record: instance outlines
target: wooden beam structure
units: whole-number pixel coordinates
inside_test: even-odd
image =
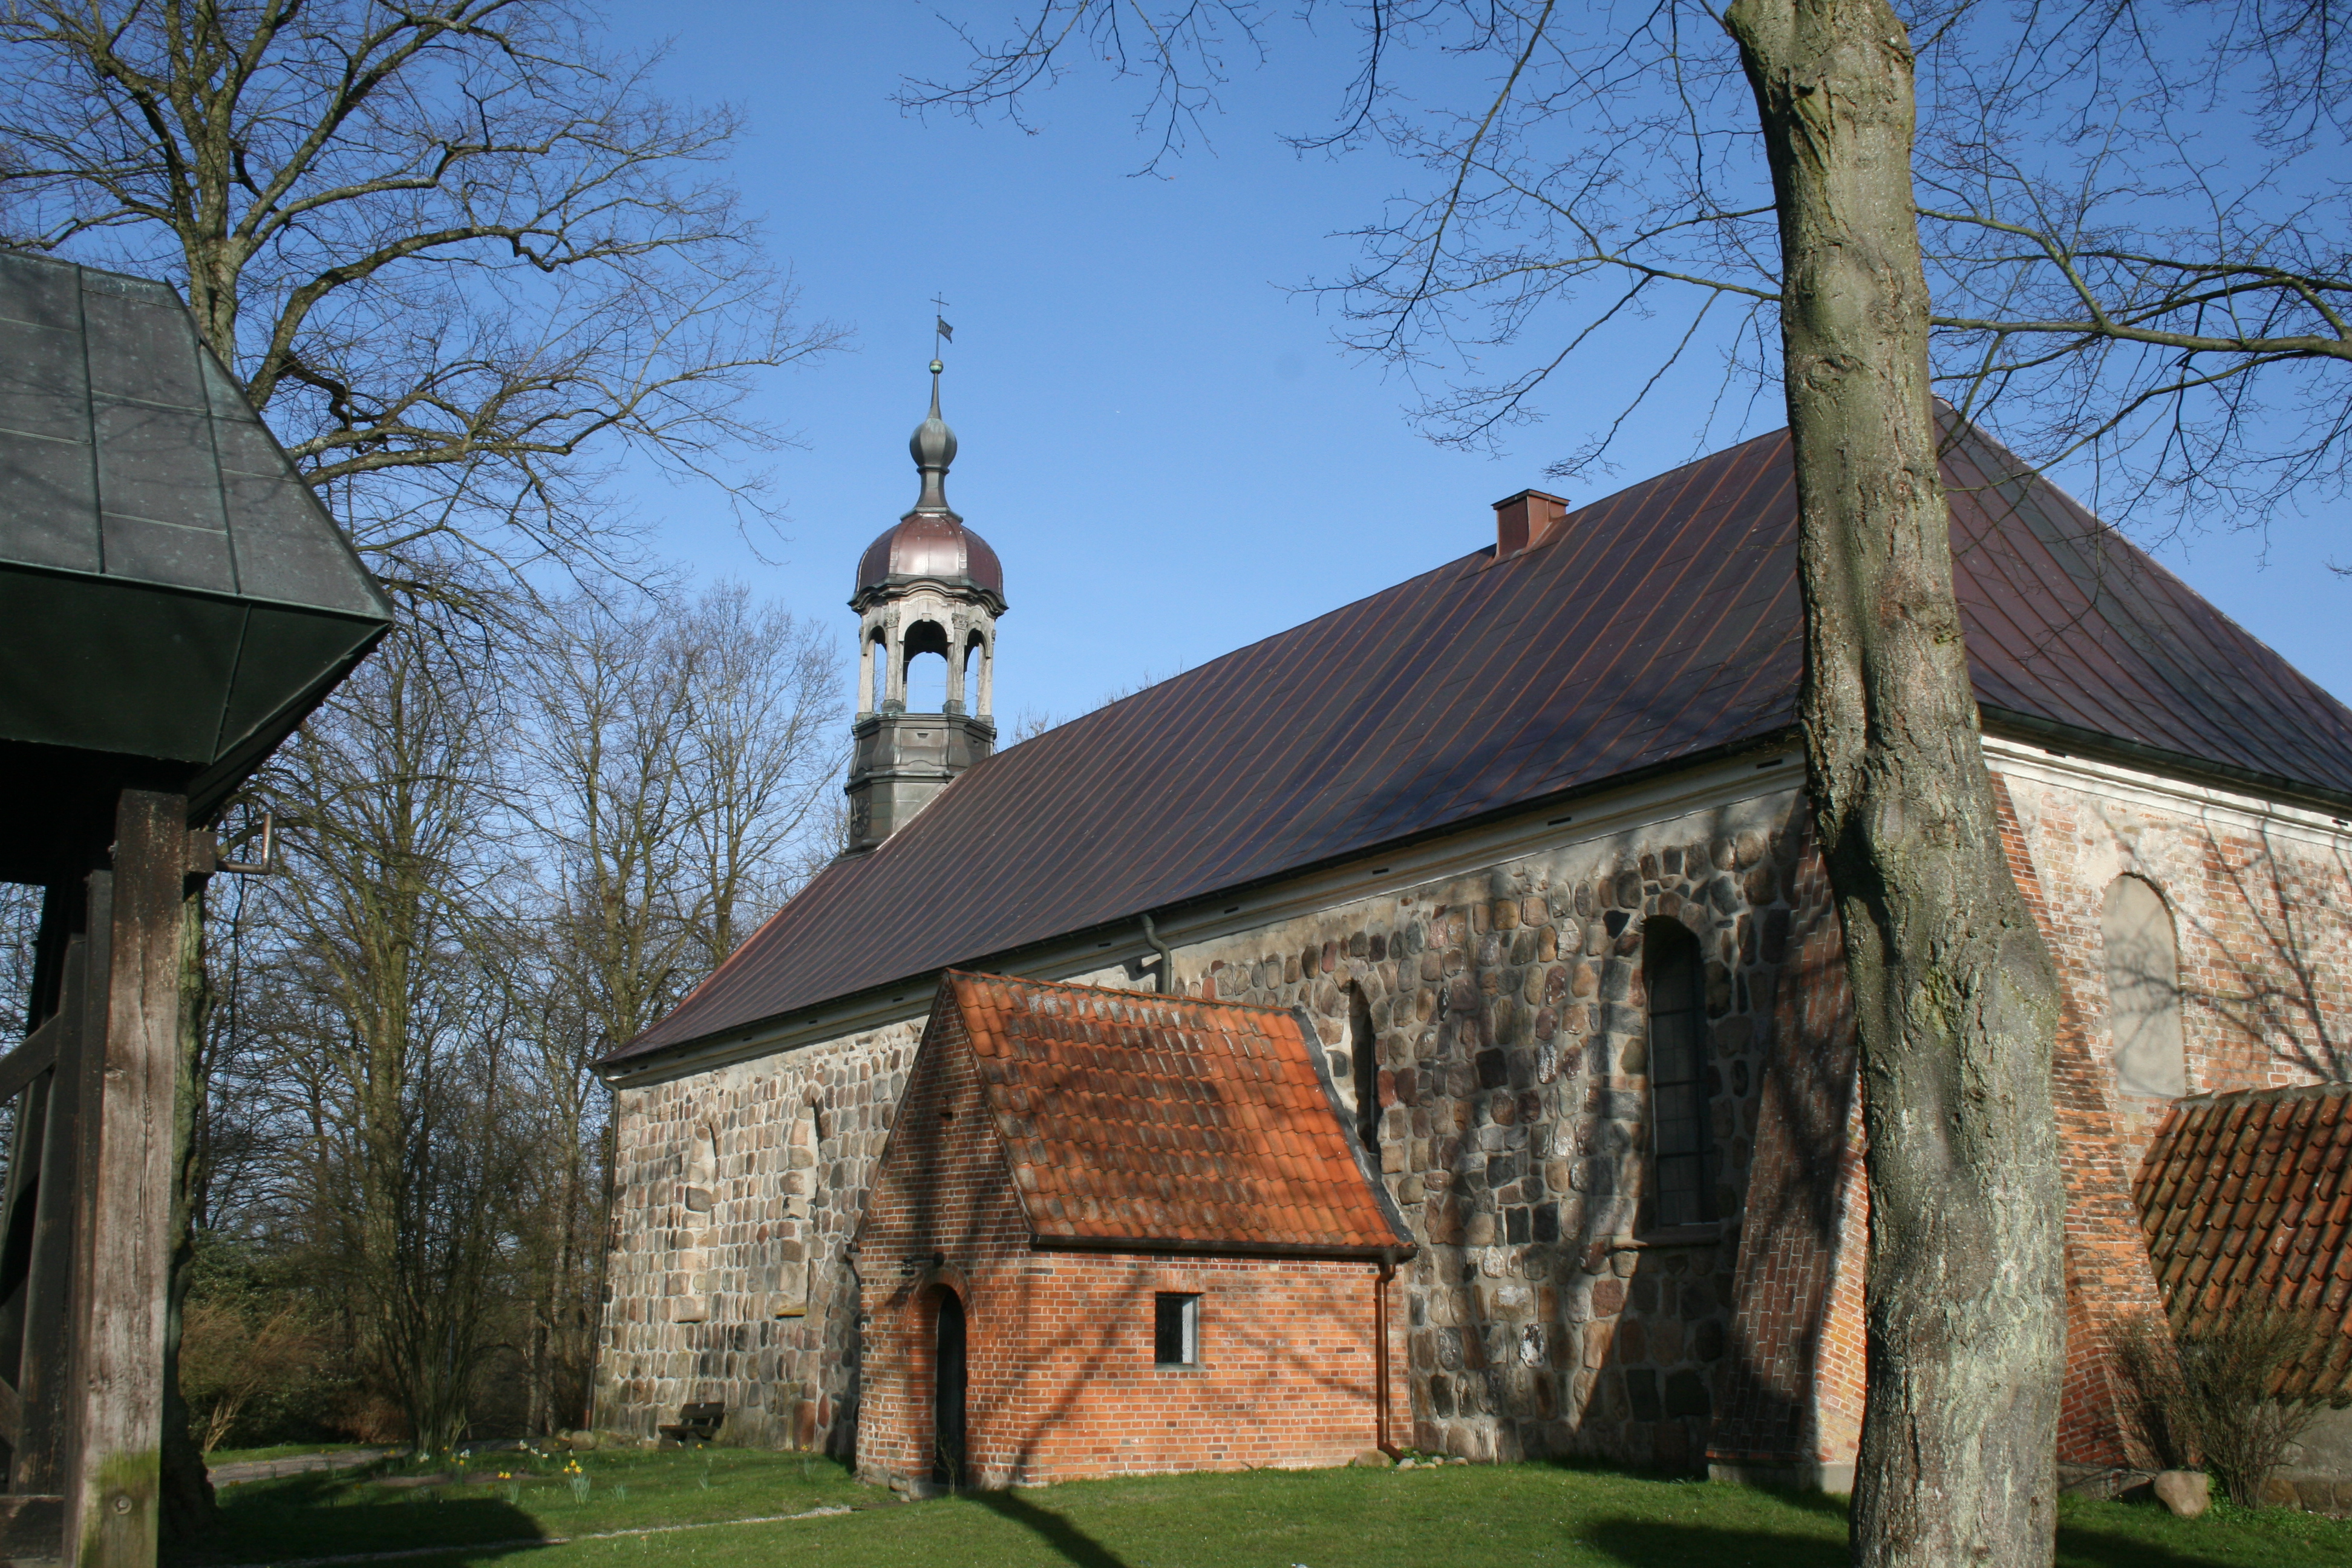
[[[168,1276],[184,898],[209,866],[193,863],[184,795],[126,789],[119,796],[113,840],[102,860],[74,885],[50,886],[44,939],[61,947],[26,1041],[0,1060],[0,1100],[15,1108],[5,1199],[0,1199],[0,1450],[5,1450],[6,1492],[0,1495],[0,1555],[18,1563],[47,1559],[85,1568],[151,1568],[157,1556],[163,1349]]]
[[[392,606],[167,285],[0,250],[0,361],[37,369],[17,379],[0,424],[0,879],[46,889],[25,1040],[0,1044],[6,1170],[0,1181],[0,1565],[52,1561],[74,1568],[153,1568],[161,1521],[163,1379],[173,1226],[185,899],[215,867],[210,826],[262,762],[385,633]]]

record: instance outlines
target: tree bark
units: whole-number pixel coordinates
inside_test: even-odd
[[[1928,379],[1928,309],[1911,182],[1915,60],[1905,26],[1885,0],[1738,0],[1727,16],[1754,91],[1780,212],[1784,373],[1798,492],[1807,643],[1801,718],[1812,806],[1843,925],[1859,1038],[1869,1184],[1867,1395],[1853,1504],[1853,1561],[1863,1565],[2050,1563],[2054,1552],[2054,1443],[2063,1352],[2063,1194],[2050,1078],[2059,999],[2052,959],[2006,866],[1952,585],[1948,521]]]
[[[200,881],[184,899],[179,1060],[174,1111],[174,1158],[170,1260],[162,1377],[161,1531],[164,1541],[183,1546],[194,1542],[217,1522],[216,1501],[200,1444],[194,1439],[179,1373],[183,1320],[194,1267],[204,1152],[196,1126],[205,1093],[204,1047],[214,995],[206,965],[205,888]]]

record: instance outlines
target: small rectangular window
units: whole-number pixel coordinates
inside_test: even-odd
[[[1155,1296],[1155,1358],[1158,1364],[1189,1366],[1198,1364],[1199,1296],[1195,1294],[1160,1293]]]

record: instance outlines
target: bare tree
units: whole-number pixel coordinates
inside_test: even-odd
[[[838,768],[839,675],[829,636],[724,584],[690,601],[628,603],[617,595],[583,595],[551,616],[530,663],[517,799],[542,868],[548,998],[538,1037],[539,1112],[548,1122],[541,1222],[550,1251],[537,1288],[531,1360],[534,1410],[556,1412],[558,1380],[583,1398],[605,1254],[600,1226],[610,1206],[611,1123],[592,1064],[648,1026],[787,895],[810,853],[829,857],[822,804]]]
[[[1339,284],[1358,348],[1421,372],[1481,356],[1524,354],[1524,369],[1457,382],[1422,409],[1441,437],[1475,443],[1538,413],[1532,398],[1555,371],[1678,296],[1689,302],[1633,405],[1696,344],[1721,345],[1752,385],[1779,384],[1795,455],[1807,639],[1801,719],[1812,807],[1840,907],[1856,1001],[1872,1211],[1867,1406],[1853,1518],[1857,1563],[2050,1562],[2054,1549],[2054,1441],[2063,1342],[2060,1184],[2049,1077],[2058,994],[2050,956],[2005,868],[1953,595],[1933,378],[2044,460],[2082,451],[2134,464],[2139,494],[2271,500],[2342,483],[2347,401],[2330,367],[2352,361],[2344,193],[2326,165],[2342,140],[2341,22],[2331,6],[2100,4],[2015,13],[1950,3],[1906,17],[1885,0],[1768,0],[1582,8],[1546,0],[1387,0],[1356,9],[1364,50],[1349,104],[1317,148],[1378,137],[1425,162],[1432,184],[1361,230],[1367,261]],[[1004,44],[979,42],[968,78],[908,88],[913,106],[1004,110],[1080,60],[1144,76],[1160,157],[1181,148],[1224,81],[1224,53],[1258,50],[1273,11],[1246,2],[1038,0]],[[1398,62],[1418,43],[1486,64],[1475,100],[1418,109],[1397,94]],[[2252,169],[2229,169],[2191,133],[2218,103],[2240,110],[2263,152]],[[1631,406],[1553,469],[1577,475],[1601,463]]]
[[[778,607],[756,605],[740,585],[723,584],[688,603],[624,605],[608,595],[584,595],[561,607],[531,659],[520,808],[549,851],[552,901],[570,934],[562,947],[593,1016],[597,1054],[626,1043],[731,950],[742,933],[782,900],[782,869],[837,770],[838,678],[829,637]]]
[[[516,1175],[512,1141],[500,1136],[501,1065],[519,1016],[483,926],[504,862],[498,841],[496,749],[502,716],[472,657],[416,626],[400,628],[270,765],[268,785],[285,811],[286,872],[274,888],[279,949],[272,989],[268,1070],[297,1136],[286,1197],[354,1309],[353,1338],[421,1447],[446,1447],[463,1431],[466,1398],[491,1306],[487,1288],[507,1238],[499,1222]]]
[[[781,606],[757,605],[741,584],[725,584],[711,589],[679,617],[677,634],[690,640],[697,699],[691,722],[690,786],[698,799],[691,835],[705,904],[697,928],[702,970],[714,969],[804,880],[794,858],[802,846],[828,858],[841,847],[824,814],[841,777],[841,676],[833,637],[819,627],[801,623]]]
[[[732,115],[682,110],[649,92],[646,60],[605,56],[579,8],[534,0],[30,1],[0,15],[0,223],[14,243],[172,278],[185,289],[205,335],[382,576],[446,585],[425,563],[466,554],[509,568],[609,566],[630,552],[612,511],[584,504],[600,463],[624,447],[760,506],[759,479],[730,477],[728,454],[777,441],[740,403],[755,373],[821,352],[837,339],[831,328],[793,325],[787,288],[761,256],[730,189],[709,171],[738,129]]]
[[[758,373],[823,352],[838,334],[792,320],[790,293],[714,165],[738,128],[732,115],[683,110],[648,90],[649,58],[618,58],[598,47],[592,17],[548,0],[26,0],[0,14],[0,236],[13,244],[171,279],[185,291],[205,338],[373,567],[411,605],[450,600],[479,617],[504,606],[495,588],[541,569],[603,574],[638,563],[631,530],[589,496],[606,467],[625,452],[728,490],[746,521],[766,515],[761,477],[737,473],[734,459],[779,442],[740,401]],[[208,1505],[173,1400],[164,1490],[175,1532],[201,1521]],[[194,985],[184,1051],[203,1082],[203,999],[219,989]],[[211,1162],[192,1145],[183,1181],[203,1181]],[[202,898],[191,910],[191,951],[205,950]],[[191,1109],[191,1138],[203,1141],[209,1100]],[[205,1204],[184,1189],[178,1207],[197,1217]]]

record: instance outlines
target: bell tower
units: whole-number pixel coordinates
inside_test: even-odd
[[[940,360],[933,359],[930,409],[908,444],[922,484],[916,505],[863,552],[850,607],[859,615],[859,693],[852,763],[845,791],[851,806],[847,853],[866,853],[904,826],[953,778],[991,752],[996,733],[991,712],[997,618],[1005,612],[1001,565],[992,549],[947,505],[943,483],[957,449],[956,437],[940,414]],[[939,711],[908,711],[908,662],[926,655],[940,655],[946,663],[945,696]]]

